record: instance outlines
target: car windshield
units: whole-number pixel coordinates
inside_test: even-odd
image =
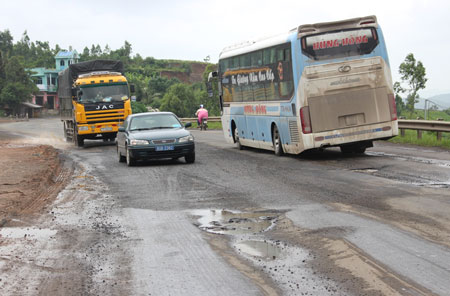
[[[178,128],[182,127],[180,122],[174,115],[170,114],[154,114],[156,115],[138,116],[131,119],[130,126],[130,131],[137,130],[165,129]]]
[[[126,83],[124,84],[97,85],[81,86],[81,95],[78,102],[85,103],[110,102],[114,102],[123,101],[128,99],[128,87]]]

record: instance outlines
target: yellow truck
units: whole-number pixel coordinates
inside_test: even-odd
[[[58,80],[58,95],[60,104],[60,117],[64,127],[64,134],[66,141],[73,142],[78,146],[82,148],[85,139],[99,139],[105,141],[114,141],[119,127],[123,125],[124,120],[132,113],[130,93],[134,92],[134,86],[129,84],[124,74],[123,65],[121,61],[106,60],[93,60],[69,65],[69,67],[59,73]]]

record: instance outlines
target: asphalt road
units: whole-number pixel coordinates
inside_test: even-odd
[[[81,294],[154,295],[450,295],[450,152],[438,149],[396,145],[381,142],[361,156],[345,156],[335,149],[295,156],[276,157],[273,152],[254,149],[240,150],[225,142],[220,131],[193,131],[196,141],[196,161],[193,165],[180,161],[149,161],[130,167],[118,162],[114,145],[87,140],[84,148],[78,148],[62,141],[62,125],[56,118],[0,125],[0,132],[22,137],[28,142],[51,144],[58,148],[76,168],[73,182],[59,196],[52,209],[36,222],[40,230],[33,247],[40,250],[33,260],[43,264],[23,264],[4,280],[3,287],[11,293],[77,295]],[[23,254],[30,254],[30,247],[18,242],[14,248]]]

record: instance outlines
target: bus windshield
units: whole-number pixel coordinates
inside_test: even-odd
[[[302,52],[311,59],[318,60],[323,60],[362,55],[371,53],[379,43],[377,34],[375,28],[365,28],[361,29],[357,29],[328,32],[309,36],[302,37]]]
[[[123,101],[128,99],[128,88],[127,84],[112,84],[110,85],[97,85],[81,86],[81,95],[79,98],[79,103],[86,103],[109,102],[114,102]]]

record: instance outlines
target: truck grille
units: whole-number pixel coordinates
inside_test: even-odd
[[[125,115],[124,110],[116,110],[112,109],[114,110],[102,111],[87,111],[86,114],[86,118],[87,124],[92,124],[106,122],[115,122],[124,121]]]

